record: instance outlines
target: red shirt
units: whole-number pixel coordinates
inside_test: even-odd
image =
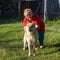
[[[34,23],[36,25],[40,26],[38,30],[40,32],[45,32],[45,27],[44,23],[40,17],[36,15],[33,15],[32,18],[32,23]],[[28,21],[30,21],[26,18],[24,18],[23,22],[23,26],[26,26],[27,22]]]

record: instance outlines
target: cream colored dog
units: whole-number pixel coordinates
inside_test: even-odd
[[[25,28],[25,32],[23,42],[24,40],[24,45],[23,50],[25,50],[26,42],[27,40],[28,44],[28,48],[29,52],[28,56],[32,56],[31,55],[35,56],[35,49],[36,41],[37,41],[39,37],[36,27],[35,29],[35,25],[32,23],[27,23],[26,27]]]

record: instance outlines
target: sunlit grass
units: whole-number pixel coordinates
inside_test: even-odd
[[[44,38],[44,43],[46,46],[46,48],[42,49],[39,48],[39,46],[38,46],[38,50],[36,50],[36,56],[34,57],[30,56],[32,57],[28,57],[28,50],[24,51],[23,50],[23,38],[24,34],[23,36],[24,32],[23,29],[22,22],[9,23],[5,24],[0,24],[0,60],[60,60],[60,30],[58,32],[58,29],[60,29],[60,24],[60,20],[58,21],[51,21],[45,22],[46,31],[45,32],[45,38],[44,36],[45,40]],[[40,45],[39,44],[37,41],[38,45]],[[55,29],[57,30],[54,30]]]

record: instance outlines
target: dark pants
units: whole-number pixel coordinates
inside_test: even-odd
[[[39,44],[42,45],[43,45],[44,39],[44,32],[38,32],[39,34]]]

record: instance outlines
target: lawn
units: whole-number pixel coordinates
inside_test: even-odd
[[[42,49],[39,48],[39,45],[37,41],[38,49],[36,51],[36,55],[34,58],[33,56],[29,57],[27,56],[28,54],[28,50],[24,51],[23,50],[23,33],[24,33],[23,29],[22,22],[16,21],[16,19],[14,23],[14,20],[12,18],[11,23],[9,19],[9,22],[5,23],[7,22],[3,23],[0,22],[1,23],[0,26],[0,60],[60,60],[60,20],[56,21],[49,21],[45,22],[46,32],[45,31],[44,43],[46,46],[46,48]],[[0,20],[1,22],[1,18]]]

